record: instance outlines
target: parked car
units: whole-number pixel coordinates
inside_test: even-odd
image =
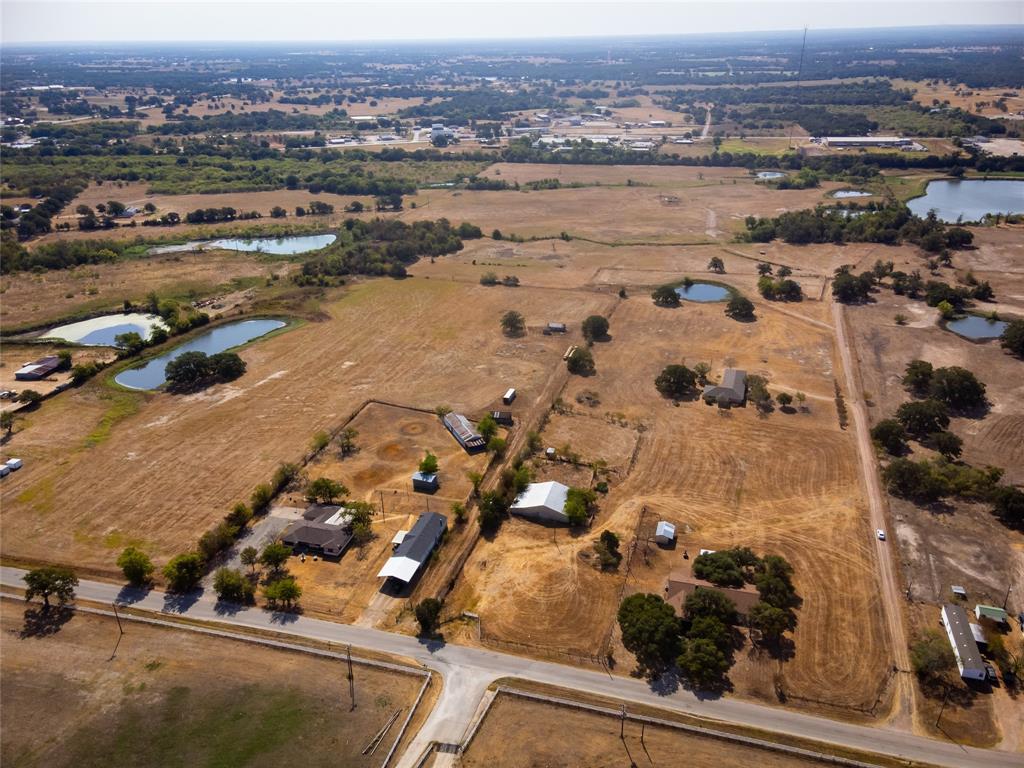
[[[881,541],[886,541],[886,535],[885,531],[881,529],[877,529],[876,532],[877,538]]]

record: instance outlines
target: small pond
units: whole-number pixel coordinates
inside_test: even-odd
[[[777,179],[786,177],[788,175],[786,173],[775,171],[763,171],[756,174],[757,178],[763,180]]]
[[[688,286],[682,286],[676,287],[675,291],[680,298],[685,300],[697,302],[713,302],[722,301],[730,297],[730,292],[724,287],[709,283],[695,282]]]
[[[929,182],[926,188],[926,195],[908,201],[908,206],[911,212],[924,218],[933,208],[942,222],[953,223],[962,217],[963,221],[980,221],[986,214],[1005,213],[1024,213],[1024,181],[1007,180],[966,179],[962,180],[942,180]]]
[[[200,248],[258,252],[275,255],[294,255],[322,249],[337,240],[335,234],[322,234],[320,235],[294,236],[276,238],[234,239],[222,239],[210,241],[192,241],[182,244],[154,247],[148,252],[153,255],[190,251]]]
[[[43,333],[39,338],[60,339],[68,342],[91,346],[114,346],[116,336],[124,333],[133,332],[137,333],[144,339],[148,339],[153,329],[158,327],[167,328],[162,319],[156,315],[136,313],[119,313],[68,324],[57,327]]]
[[[132,389],[149,390],[156,389],[164,383],[166,367],[169,362],[186,352],[197,351],[212,355],[238,346],[267,334],[286,325],[284,321],[272,319],[255,319],[235,322],[217,327],[162,355],[149,361],[140,367],[124,370],[114,378],[117,383]]]
[[[964,318],[948,321],[945,327],[949,330],[961,336],[974,340],[981,340],[999,338],[1009,323],[1002,321],[993,321],[986,318],[973,315],[969,315]]]
[[[845,199],[867,197],[873,196],[873,193],[861,190],[846,189],[844,190],[836,190],[831,196],[837,199]]]

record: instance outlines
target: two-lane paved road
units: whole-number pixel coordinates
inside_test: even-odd
[[[873,728],[802,714],[787,709],[728,698],[701,698],[684,689],[661,695],[642,681],[589,670],[458,645],[425,643],[409,636],[254,608],[223,611],[209,595],[171,596],[155,590],[146,593],[126,591],[113,584],[82,580],[78,588],[79,598],[109,604],[117,598],[135,608],[158,613],[182,615],[195,620],[270,631],[315,640],[359,647],[412,658],[445,677],[444,693],[416,742],[435,741],[460,742],[478,702],[482,684],[503,677],[516,677],[586,693],[655,706],[687,714],[823,742],[822,752],[831,744],[954,768],[1021,768],[1021,754],[962,747],[949,742],[936,741],[885,728]],[[11,587],[23,587],[23,570],[4,566],[0,571],[0,584]]]

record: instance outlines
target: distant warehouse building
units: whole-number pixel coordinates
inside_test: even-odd
[[[444,425],[466,451],[470,453],[475,453],[486,449],[486,443],[484,439],[476,430],[471,423],[464,415],[452,412],[445,415],[443,419]]]
[[[856,147],[887,147],[896,148],[909,147],[914,143],[912,139],[894,136],[830,136],[823,139],[823,143],[828,146],[837,148]]]
[[[60,358],[55,355],[42,357],[31,363],[26,364],[15,372],[15,379],[25,381],[43,380],[60,367]]]
[[[966,680],[984,681],[986,677],[986,670],[971,629],[967,614],[962,607],[946,603],[941,610],[941,618],[954,654],[961,677]]]

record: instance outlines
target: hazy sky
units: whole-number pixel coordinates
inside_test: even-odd
[[[529,0],[478,0],[474,2],[360,2],[240,0],[133,0],[129,2],[102,2],[91,0],[0,0],[3,42],[180,41],[337,41],[560,37],[758,31],[801,28],[824,29],[969,24],[1024,24],[1024,0],[929,2],[894,0],[818,0],[814,2],[775,2],[771,0],[680,0],[676,2],[533,2]]]

